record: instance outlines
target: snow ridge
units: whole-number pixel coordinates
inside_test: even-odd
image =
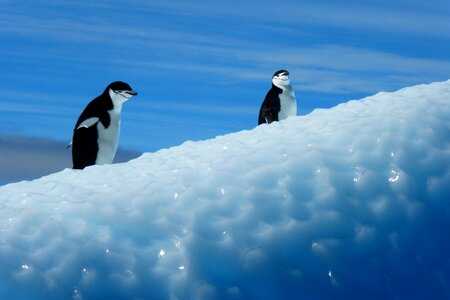
[[[127,163],[107,166],[93,166],[82,171],[68,169],[31,182],[21,182],[0,187],[0,299],[337,299],[450,299],[450,140],[450,81],[402,89],[394,93],[382,93],[357,101],[351,101],[328,110],[317,110],[310,114],[201,142],[187,142],[180,146],[146,154]]]

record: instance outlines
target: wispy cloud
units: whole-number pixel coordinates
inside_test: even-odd
[[[450,23],[447,17],[436,12],[419,12],[415,10],[401,10],[399,6],[391,9],[379,8],[378,3],[366,4],[350,4],[345,6],[327,3],[287,1],[275,8],[272,1],[263,1],[257,4],[239,4],[240,9],[236,10],[232,3],[223,3],[212,6],[206,5],[204,1],[195,1],[187,5],[163,1],[135,1],[129,2],[129,8],[122,17],[126,19],[136,14],[133,18],[141,22],[118,22],[117,17],[123,4],[116,1],[74,1],[70,3],[49,2],[48,9],[52,9],[55,15],[65,4],[75,10],[82,8],[86,11],[102,9],[111,10],[112,15],[111,19],[106,19],[102,16],[93,18],[86,14],[81,13],[77,16],[48,18],[38,12],[33,15],[13,13],[7,11],[0,13],[0,32],[29,35],[35,37],[40,36],[68,41],[70,45],[78,42],[92,44],[111,44],[116,49],[125,49],[133,59],[117,55],[112,52],[103,55],[101,49],[111,49],[107,47],[100,47],[100,51],[93,54],[76,55],[78,49],[55,50],[50,47],[37,55],[47,55],[47,59],[62,57],[66,60],[105,63],[116,62],[120,64],[128,63],[156,68],[202,73],[214,73],[225,78],[256,79],[253,75],[277,65],[286,65],[315,71],[315,74],[327,72],[333,73],[364,72],[374,73],[387,71],[395,75],[415,73],[419,70],[423,78],[436,73],[450,74],[448,59],[439,60],[410,57],[362,47],[324,44],[314,47],[287,44],[282,47],[254,38],[251,33],[245,34],[232,34],[228,31],[218,31],[202,28],[203,21],[199,29],[193,23],[187,28],[185,24],[195,22],[188,18],[173,25],[162,22],[154,22],[146,21],[145,11],[170,14],[183,14],[203,18],[215,18],[228,15],[238,20],[237,28],[241,25],[279,27],[282,31],[284,27],[293,30],[302,28],[299,24],[308,23],[349,28],[355,31],[369,28],[391,32],[401,31],[407,34],[422,32],[428,35],[435,33],[450,37]],[[8,54],[11,59],[20,55],[21,59],[32,54],[23,51],[16,54],[12,53]],[[172,54],[169,59],[167,52]],[[136,49],[142,50],[137,54]]]
[[[381,89],[399,88],[406,84],[413,84],[432,81],[446,80],[450,73],[450,62],[446,60],[418,58],[361,48],[332,45],[323,45],[311,48],[288,49],[279,52],[275,59],[273,53],[268,52],[250,53],[241,53],[241,60],[253,61],[260,65],[269,65],[275,63],[290,66],[292,73],[298,75],[298,83],[303,89],[336,93],[367,92],[371,93]]]
[[[380,1],[367,5],[366,3],[350,4],[343,5],[339,3],[331,3],[324,5],[320,3],[309,4],[303,8],[292,5],[288,10],[292,15],[298,13],[300,17],[304,22],[312,24],[345,28],[353,31],[368,30],[379,32],[385,32],[389,34],[398,33],[410,35],[414,35],[418,34],[427,36],[431,35],[435,36],[450,37],[450,25],[446,14],[436,11],[432,13],[426,13],[415,10],[409,10],[407,5],[392,7],[392,3]]]
[[[69,106],[78,100],[75,96],[67,95],[57,95],[49,93],[41,93],[21,91],[4,91],[1,93],[0,104],[0,111],[11,112],[43,113],[58,115],[71,113],[73,108]],[[49,106],[53,106],[55,108],[49,111]]]
[[[156,135],[144,140],[137,137],[151,130],[161,132],[161,127],[176,127],[176,131],[163,128],[169,135],[190,139],[194,131],[208,132],[204,136],[252,127],[255,115],[270,83],[270,77],[276,69],[285,68],[290,71],[299,99],[305,94],[338,101],[425,82],[447,80],[450,76],[449,49],[450,25],[448,19],[449,8],[441,7],[447,0],[413,1],[368,0],[363,2],[351,0],[344,5],[330,1],[241,1],[233,0],[215,3],[205,0],[180,1],[142,0],[119,1],[107,0],[43,1],[38,5],[31,1],[6,1],[0,12],[0,37],[2,41],[0,52],[0,82],[4,83],[0,97],[0,131],[10,128],[24,128],[20,118],[29,122],[25,134],[45,132],[51,136],[69,139],[73,124],[84,106],[112,80],[128,80],[140,93],[137,99],[123,109],[123,140],[129,143],[131,133],[136,137],[133,145],[153,142],[163,139]],[[301,107],[314,108],[314,99],[309,103],[301,102]]]
[[[297,75],[295,82],[305,90],[333,93],[351,93],[358,92],[371,93],[383,89],[395,89],[403,86],[426,82],[446,80],[450,75],[450,62],[444,59],[420,58],[394,54],[387,52],[361,48],[336,45],[324,45],[312,47],[289,47],[275,53],[258,46],[254,48],[241,49],[221,48],[202,50],[200,45],[195,47],[199,53],[207,52],[210,56],[235,62],[225,66],[212,64],[206,65],[194,61],[188,62],[179,61],[169,62],[155,62],[144,59],[138,60],[125,59],[121,60],[113,60],[109,62],[121,65],[133,65],[141,68],[141,72],[154,72],[151,70],[164,70],[197,73],[227,81],[233,80],[251,82],[259,81],[266,82],[273,71],[280,67],[289,68],[293,76]]]
[[[417,2],[405,1],[366,1],[362,3],[357,1],[349,1],[344,5],[336,2],[298,1],[284,1],[275,5],[273,1],[244,2],[235,0],[219,3],[212,6],[206,0],[192,1],[184,5],[176,2],[164,1],[147,1],[137,0],[130,3],[155,11],[162,10],[168,11],[173,14],[179,14],[199,17],[244,19],[248,25],[256,21],[270,22],[290,27],[300,24],[325,26],[358,30],[365,30],[382,31],[390,33],[399,33],[411,35],[416,34],[450,37],[450,24],[448,20],[449,6],[445,0],[437,0],[427,1],[425,6]]]

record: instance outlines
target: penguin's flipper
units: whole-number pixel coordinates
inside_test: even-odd
[[[96,122],[92,122],[94,123],[88,128],[88,124],[82,126],[78,126],[74,131],[72,146],[72,153],[73,169],[83,169],[87,166],[94,165],[96,162],[98,150],[98,133],[97,129]]]
[[[66,149],[70,148],[72,146],[73,142],[73,140],[71,141],[70,142],[66,147]]]
[[[281,90],[274,87],[269,90],[262,104],[260,109],[258,121],[258,125],[266,123],[269,124],[275,121],[278,121],[278,114],[280,110],[280,103],[279,94]]]
[[[278,112],[274,106],[263,105],[261,108],[258,120],[258,125],[264,124],[265,123],[269,124],[273,122],[274,121],[278,121]]]
[[[76,129],[77,130],[81,128],[88,128],[96,124],[100,119],[97,117],[92,117],[83,121]]]

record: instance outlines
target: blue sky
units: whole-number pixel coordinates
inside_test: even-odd
[[[205,1],[140,1],[8,1],[0,0],[0,90],[0,135],[19,136],[34,136],[69,142],[76,119],[87,103],[102,92],[110,81],[121,80],[128,82],[140,95],[123,106],[121,147],[144,152],[177,145],[188,140],[200,140],[255,127],[259,107],[270,85],[271,76],[277,69],[289,69],[296,93],[300,115],[306,114],[317,108],[325,108],[382,91],[392,91],[406,86],[450,79],[450,0],[415,1],[394,0],[370,1]]]

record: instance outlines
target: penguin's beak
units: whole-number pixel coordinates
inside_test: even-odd
[[[133,96],[139,95],[138,94],[136,91],[132,90],[127,92],[129,93],[129,94]]]

